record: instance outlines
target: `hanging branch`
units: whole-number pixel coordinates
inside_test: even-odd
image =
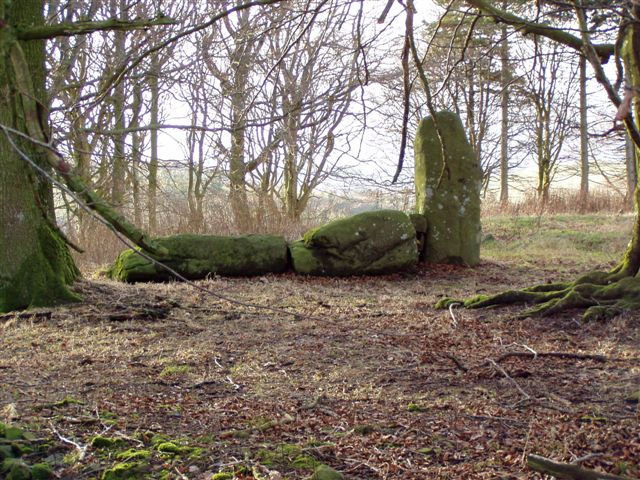
[[[406,10],[407,19],[406,20],[406,33],[409,40],[412,56],[426,95],[426,103],[430,114],[433,120],[437,136],[440,142],[442,159],[442,168],[436,189],[440,186],[445,176],[450,177],[450,172],[446,154],[447,150],[442,130],[437,121],[435,108],[433,102],[430,85],[417,50],[414,34],[414,16],[415,8],[412,0],[408,0]]]
[[[531,34],[540,35],[568,46],[582,53],[584,44],[582,39],[561,29],[555,28],[546,24],[528,20],[496,7],[490,2],[486,0],[466,0],[466,3],[479,9],[491,17],[497,23],[503,22],[514,27],[519,30],[524,34]],[[608,44],[603,44],[593,45],[594,51],[599,59],[605,64],[615,52],[615,45],[606,43]]]
[[[584,10],[579,0],[574,0],[574,6],[582,35],[583,49],[581,49],[594,70],[596,79],[604,88],[610,100],[618,109],[616,120],[622,120],[632,141],[636,146],[636,148],[640,148],[640,133],[637,128],[633,118],[630,106],[631,100],[638,94],[630,87],[626,91],[624,100],[622,100],[608,79],[594,45],[591,40]],[[625,37],[627,33],[622,33],[621,37]],[[627,106],[630,109],[625,113]],[[637,51],[632,53],[637,56]]]
[[[103,21],[86,21],[63,23],[25,28],[17,28],[15,34],[17,39],[22,40],[44,40],[62,36],[70,36],[90,34],[99,31],[127,31],[137,29],[144,29],[152,26],[177,25],[177,20],[159,14],[156,18],[139,20],[127,21],[116,19],[111,19]]]
[[[409,59],[410,51],[410,41],[408,29],[405,33],[405,40],[403,48],[401,60],[403,73],[403,114],[402,123],[401,142],[399,156],[397,164],[397,168],[391,183],[395,184],[398,179],[403,167],[406,150],[408,134],[408,129],[410,106],[410,96],[412,87],[412,83],[410,77]]]

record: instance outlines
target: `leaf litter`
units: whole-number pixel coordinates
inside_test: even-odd
[[[516,320],[517,308],[438,311],[432,307],[440,296],[465,296],[546,281],[550,266],[521,268],[507,263],[485,262],[479,267],[424,266],[406,273],[378,277],[314,278],[288,274],[258,278],[213,278],[203,282],[207,287],[239,300],[290,311],[296,315],[231,306],[180,283],[125,285],[103,280],[82,281],[76,286],[86,302],[15,319],[3,315],[0,325],[0,407],[11,413],[9,421],[53,438],[61,437],[85,447],[97,434],[125,438],[126,448],[150,444],[144,435],[160,435],[197,449],[199,454],[173,458],[155,455],[145,474],[159,478],[208,478],[217,472],[235,472],[236,478],[309,478],[312,468],[300,459],[311,458],[354,479],[422,479],[426,478],[533,479],[542,477],[526,467],[526,455],[531,453],[567,463],[582,458],[582,466],[632,477],[640,475],[640,435],[638,403],[631,396],[640,389],[640,314],[632,311],[607,323],[583,323],[572,315]],[[83,457],[56,464],[58,478],[100,477],[114,461],[90,446]],[[71,443],[56,442],[52,448],[68,453],[74,450]]]

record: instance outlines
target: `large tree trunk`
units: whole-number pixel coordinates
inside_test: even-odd
[[[51,188],[25,162],[4,133],[0,133],[0,312],[36,306],[54,305],[79,298],[67,288],[79,274],[65,244],[54,225]],[[0,30],[0,123],[25,132],[24,114],[16,86],[16,78],[8,59],[11,42],[7,28]],[[44,42],[31,41],[23,45],[37,99],[42,105],[46,105],[44,93],[45,89]],[[4,6],[0,7],[0,18],[8,18],[16,24],[33,25],[43,23],[43,0],[22,0],[12,3],[7,13]],[[13,136],[12,140],[24,154],[42,166],[46,165],[32,144]]]

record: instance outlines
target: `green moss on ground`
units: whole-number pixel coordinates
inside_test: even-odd
[[[24,460],[23,456],[29,454],[37,453],[40,445],[32,444],[34,436],[20,428],[0,423],[0,478],[4,478],[7,480],[45,480],[53,477],[53,472],[50,466],[44,462],[31,465]]]
[[[148,468],[148,463],[144,462],[124,462],[115,464],[114,466],[104,471],[101,477],[101,480],[119,480],[135,478],[140,478]]]
[[[343,480],[344,477],[343,474],[324,464],[321,464],[316,467],[312,476],[310,480]]]
[[[265,448],[261,449],[257,452],[255,457],[257,461],[269,468],[296,469],[312,470],[319,465],[318,460],[311,456],[304,453],[300,446],[292,444],[279,444],[269,448]]]
[[[120,447],[126,443],[122,438],[118,438],[106,437],[101,435],[97,435],[91,439],[90,444],[92,448],[99,449],[111,449]]]

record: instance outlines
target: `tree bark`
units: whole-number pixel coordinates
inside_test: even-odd
[[[582,55],[579,60],[580,76],[580,142],[581,146],[580,151],[580,173],[581,177],[580,192],[580,209],[583,213],[587,208],[589,192],[589,164],[588,139],[587,96],[586,85],[587,81],[586,74],[586,58]]]
[[[79,274],[66,245],[59,234],[52,214],[53,200],[50,185],[34,173],[22,158],[17,149],[44,168],[48,168],[33,143],[16,137],[11,137],[12,145],[5,129],[0,136],[0,313],[35,306],[53,305],[79,299],[68,287]],[[14,71],[9,60],[9,54],[14,41],[8,28],[0,28],[0,124],[21,131],[26,131],[25,115]],[[39,41],[23,42],[23,49],[31,75],[30,80],[42,112],[46,112],[45,87],[44,41]],[[10,4],[5,18],[24,26],[42,26],[44,2],[40,0],[23,0]],[[4,6],[0,10],[0,18],[4,17]],[[46,114],[42,113],[41,120],[47,122]]]
[[[157,199],[158,183],[157,179],[159,159],[158,158],[158,133],[160,92],[159,91],[159,80],[160,68],[158,56],[155,52],[151,57],[151,70],[149,73],[149,83],[151,96],[150,117],[152,128],[150,132],[150,160],[148,170],[148,231],[153,234],[157,231]]]
[[[509,172],[508,159],[509,125],[509,110],[511,74],[509,63],[509,48],[508,31],[506,25],[502,25],[501,30],[502,39],[500,52],[501,54],[501,136],[500,171],[500,203],[503,207],[508,205],[509,199],[509,193],[508,170]],[[503,2],[503,7],[506,3],[507,2]]]

